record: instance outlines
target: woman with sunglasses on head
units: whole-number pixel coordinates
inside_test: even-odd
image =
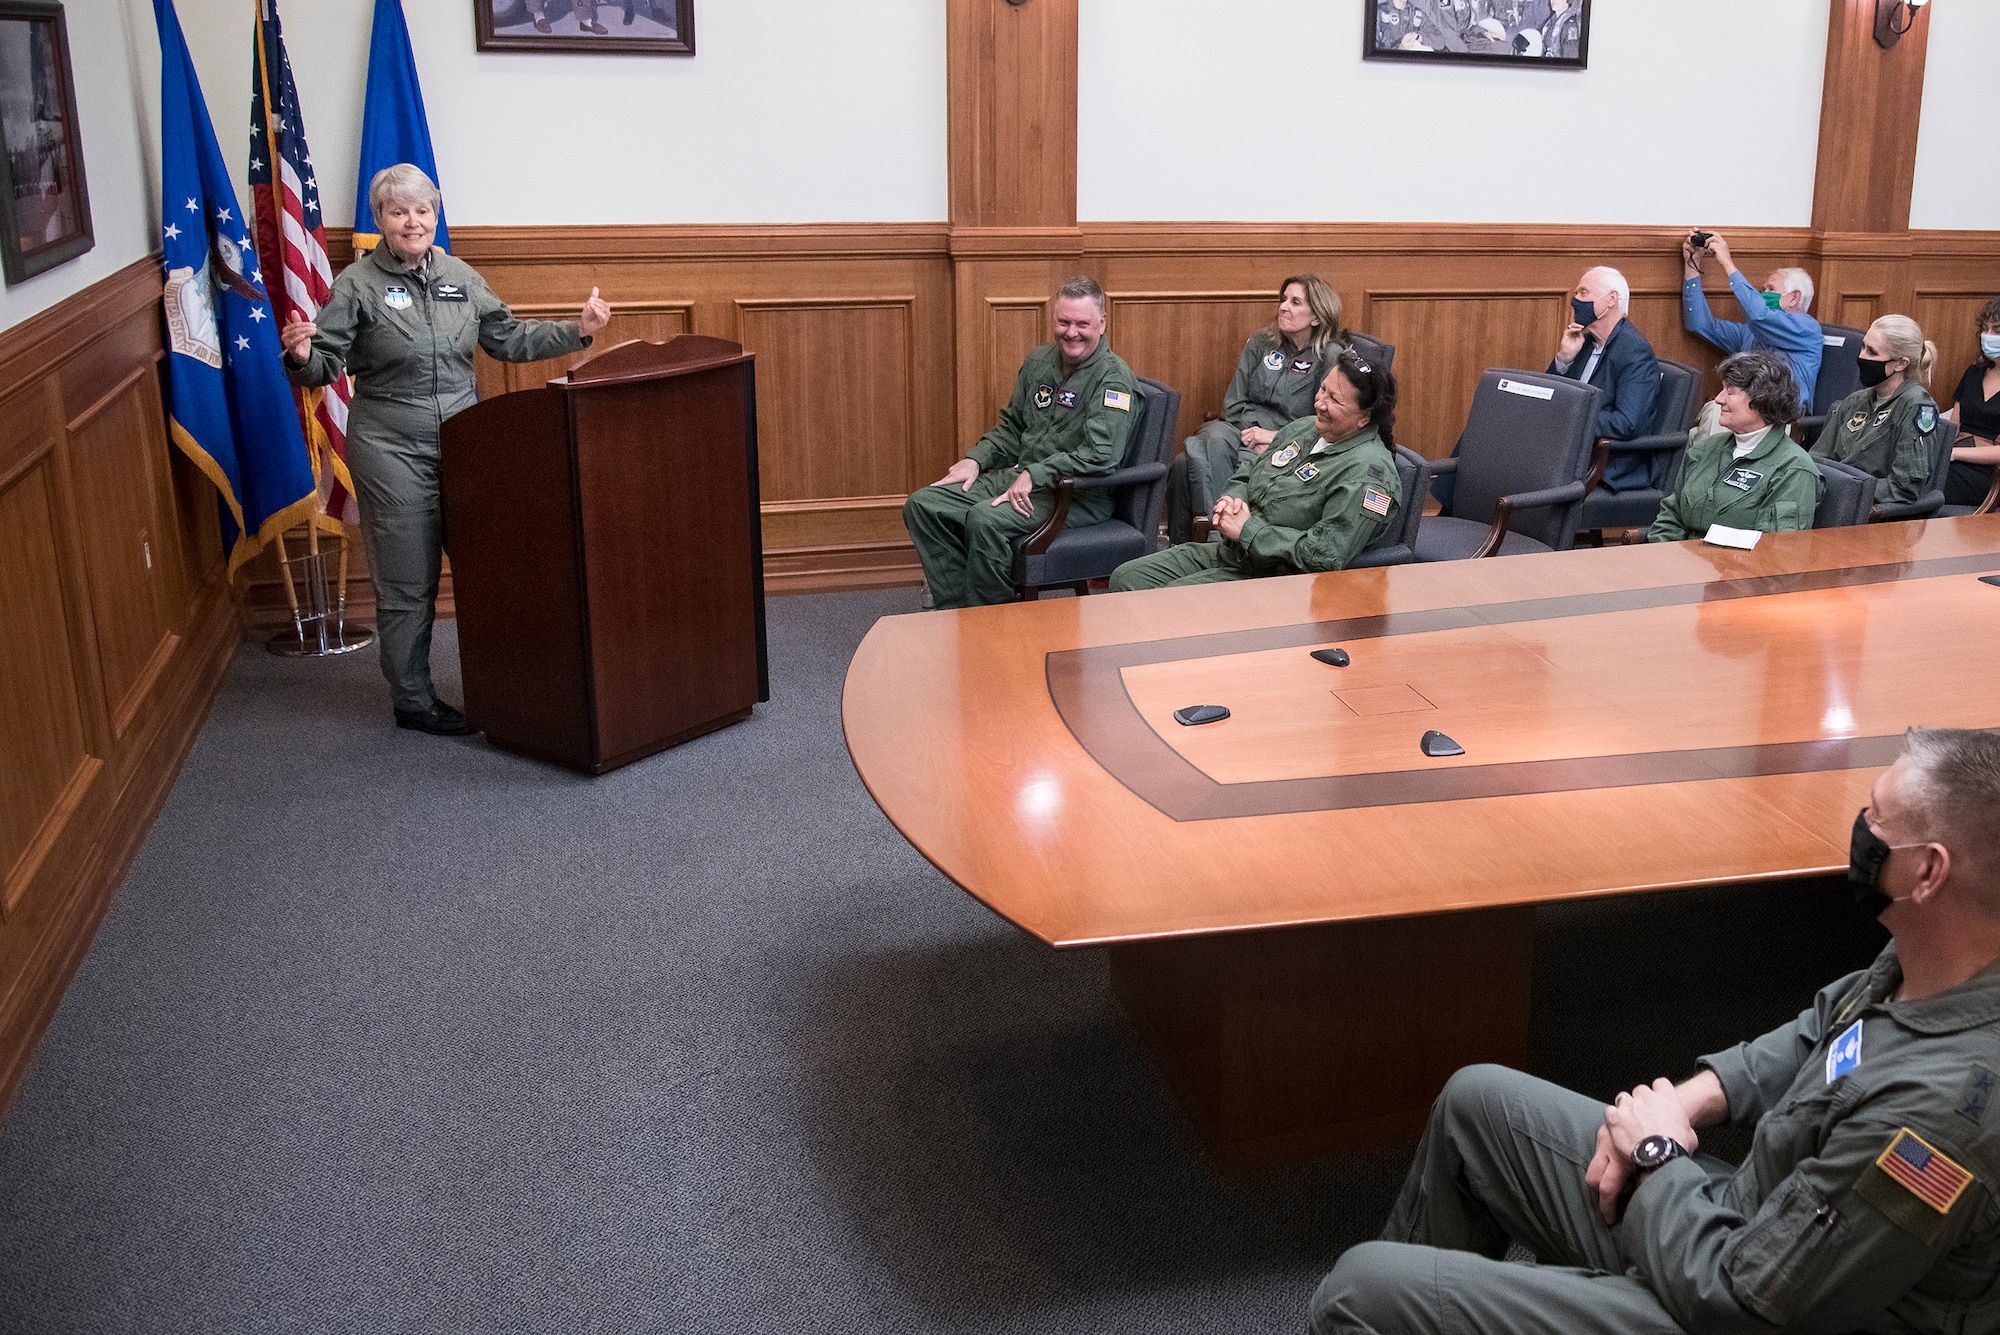
[[[2000,296],[1986,300],[1978,315],[1979,356],[1965,370],[1954,393],[1954,404],[1946,418],[1957,426],[1959,432],[1945,489],[1947,505],[1979,506],[1991,488],[1995,463],[2000,465]]]
[[[1282,284],[1274,321],[1250,336],[1225,395],[1222,420],[1210,421],[1185,442],[1184,452],[1169,471],[1168,520],[1170,537],[1176,542],[1188,541],[1193,518],[1208,514],[1245,453],[1261,454],[1281,427],[1312,414],[1315,394],[1331,362],[1347,341],[1340,326],[1342,306],[1339,296],[1317,275],[1290,276]]]
[[[1927,388],[1937,351],[1910,317],[1891,314],[1876,319],[1866,333],[1858,363],[1862,386],[1829,410],[1826,427],[1810,453],[1856,467],[1876,477],[1876,504],[1909,504],[1924,493],[1935,466],[1935,436],[1941,417]]]
[[[1121,565],[1111,576],[1112,592],[1342,569],[1397,517],[1404,500],[1392,450],[1396,386],[1388,370],[1373,366],[1349,347],[1336,355],[1315,396],[1314,413],[1282,427],[1261,454],[1245,454],[1226,492],[1214,503],[1209,518],[1223,541],[1183,543]]]

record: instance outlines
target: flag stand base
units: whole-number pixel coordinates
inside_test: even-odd
[[[345,622],[345,580],[336,578],[330,589],[328,563],[324,551],[310,551],[299,556],[283,559],[298,595],[293,610],[294,629],[277,633],[267,643],[268,652],[284,657],[326,657],[346,654],[366,647],[376,640],[373,628]]]

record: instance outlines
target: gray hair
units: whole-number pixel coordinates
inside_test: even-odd
[[[440,202],[441,196],[436,186],[425,172],[410,163],[399,163],[383,169],[374,175],[369,186],[369,205],[379,227],[382,213],[392,203],[430,203],[435,209]]]
[[[1785,293],[1798,292],[1803,296],[1802,310],[1809,310],[1813,302],[1815,290],[1812,278],[1803,268],[1787,267],[1774,270],[1769,281],[1776,282],[1780,291]]]
[[[1089,299],[1094,300],[1101,316],[1106,313],[1106,297],[1103,289],[1097,281],[1086,275],[1079,275],[1066,280],[1057,290],[1056,299]]]
[[[1905,733],[1904,744],[1909,804],[1917,835],[1926,841],[1943,843],[1957,860],[1973,865],[1976,880],[1987,880],[2000,854],[2000,733],[1984,730],[1912,727]]]
[[[1620,271],[1609,266],[1596,266],[1590,271],[1602,275],[1605,283],[1611,288],[1618,298],[1618,308],[1621,314],[1630,317],[1630,299],[1631,291],[1629,282]]]
[[[1775,351],[1759,348],[1735,354],[1725,359],[1717,369],[1723,385],[1742,389],[1749,400],[1749,406],[1770,426],[1785,426],[1798,416],[1799,390],[1789,363]]]

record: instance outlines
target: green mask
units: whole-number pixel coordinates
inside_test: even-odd
[[[1781,293],[1766,291],[1761,294],[1767,307],[1773,311],[1781,309],[1783,297]]]

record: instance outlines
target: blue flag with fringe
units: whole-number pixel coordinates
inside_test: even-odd
[[[402,162],[421,168],[441,190],[412,48],[400,0],[375,0],[364,109],[354,221],[353,244],[357,252],[373,249],[380,241],[369,200],[369,187],[377,172]],[[444,208],[440,200],[434,244],[448,252],[450,247]]]
[[[244,217],[234,193],[172,0],[153,0],[162,53],[161,129],[162,233],[168,342],[166,390],[170,436],[219,490],[223,542],[230,575],[286,528],[309,519],[316,506],[316,486],[289,384],[283,372],[277,327],[251,237],[252,220]]]

